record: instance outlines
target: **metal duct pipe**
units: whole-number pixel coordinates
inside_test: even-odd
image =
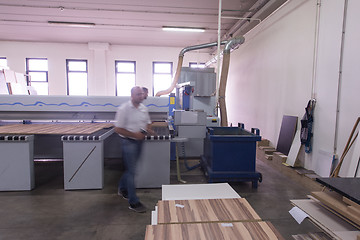
[[[198,45],[193,46],[189,46],[184,48],[180,51],[179,56],[177,68],[175,74],[174,79],[171,85],[168,89],[157,92],[155,96],[159,97],[159,96],[171,93],[175,87],[177,83],[180,76],[181,69],[183,61],[184,54],[189,51],[190,51],[207,48],[217,46],[218,42],[212,42],[214,43],[209,43]],[[229,42],[227,41],[223,41],[219,44],[224,45]]]
[[[224,54],[226,54],[230,53],[230,50],[238,45],[242,44],[243,42],[244,44],[245,38],[243,36],[239,36],[234,38],[230,40],[229,40],[225,46],[224,50]]]
[[[227,43],[224,49],[223,54],[223,61],[221,74],[219,90],[219,95],[218,99],[220,110],[221,127],[226,127],[228,126],[227,115],[225,96],[227,80],[228,73],[230,60],[230,50],[234,47],[245,42],[245,38],[241,36],[232,39]]]

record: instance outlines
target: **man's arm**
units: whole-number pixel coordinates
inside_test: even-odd
[[[156,136],[157,135],[152,129],[151,124],[148,124],[147,127],[146,131],[151,135]]]
[[[143,140],[145,139],[145,135],[143,133],[139,132],[132,132],[127,130],[123,128],[115,127],[114,129],[116,133],[117,133],[123,136],[128,138],[132,138],[138,140]]]

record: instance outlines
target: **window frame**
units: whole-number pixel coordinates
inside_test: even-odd
[[[199,62],[200,63],[196,62],[189,62],[189,67],[192,68],[201,69],[206,68],[205,63]],[[203,66],[201,65],[205,66],[200,68],[199,66],[198,68],[199,65]],[[191,66],[196,65],[197,67],[193,67]]]
[[[28,86],[32,86],[31,84],[32,82],[39,83],[46,83],[47,85],[47,95],[49,95],[49,84],[48,73],[48,69],[47,71],[39,70],[29,70],[29,61],[32,60],[46,60],[48,65],[48,59],[46,58],[26,58],[26,78],[27,84]],[[35,81],[31,79],[31,77],[30,72],[41,73],[45,73],[46,79],[46,81]]]
[[[86,59],[66,59],[66,68],[67,86],[67,95],[70,96],[83,96],[85,95],[70,95],[69,92],[70,92],[69,85],[69,73],[86,73],[86,79],[87,85],[86,94],[85,96],[88,96],[88,64],[88,60]],[[85,62],[86,64],[86,70],[84,71],[75,71],[69,70],[69,62]]]
[[[134,74],[135,78],[135,85],[134,85],[135,87],[137,82],[136,73],[136,61],[130,60],[115,60],[115,96],[118,96],[118,77],[117,79],[118,74]],[[118,72],[117,65],[119,63],[133,63],[134,65],[134,72]],[[130,91],[128,96],[132,96],[131,95]]]
[[[163,61],[153,61],[152,64],[152,96],[155,96],[156,92],[155,91],[155,84],[154,79],[155,81],[155,75],[159,74],[160,75],[166,75],[170,74],[171,80],[173,79],[173,62]],[[170,73],[156,73],[155,70],[155,65],[157,64],[170,64]],[[171,82],[170,83],[171,85]]]

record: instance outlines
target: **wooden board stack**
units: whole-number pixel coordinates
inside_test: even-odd
[[[231,198],[229,199],[204,199],[182,200],[169,200],[159,201],[157,205],[158,213],[158,225],[151,225],[147,226],[145,240],[160,239],[250,239],[283,239],[271,223],[262,221],[260,217],[244,198]]]
[[[54,123],[49,124],[15,124],[0,126],[0,134],[12,135],[13,134],[29,135],[38,134],[52,134],[57,135],[72,134],[76,135],[87,134],[92,134],[104,128],[108,128],[113,126],[113,123],[77,123],[72,124]]]
[[[229,223],[211,223],[189,224],[174,224],[152,225],[147,225],[145,240],[169,239],[174,240],[207,239],[237,239],[241,240],[258,239],[281,239],[281,236],[276,235],[276,231],[270,222],[233,222]]]
[[[360,205],[344,197],[341,197],[341,195],[337,193],[333,192],[312,192],[311,195],[317,199],[326,207],[331,211],[337,215],[348,221],[350,223],[359,229],[360,229]]]

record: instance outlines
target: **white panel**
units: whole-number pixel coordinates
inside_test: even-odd
[[[214,183],[210,184],[202,184],[170,185],[162,185],[162,200],[179,200],[200,199],[217,199],[222,198],[220,199],[233,198],[240,198],[240,195],[227,183]]]
[[[13,191],[30,190],[34,188],[35,184],[34,173],[33,150],[33,138],[29,141],[0,141],[0,151],[1,155],[0,164],[0,191]]]
[[[101,142],[89,142],[71,141],[63,142],[64,158],[64,187],[66,190],[77,189],[102,189],[104,182],[103,143]]]

